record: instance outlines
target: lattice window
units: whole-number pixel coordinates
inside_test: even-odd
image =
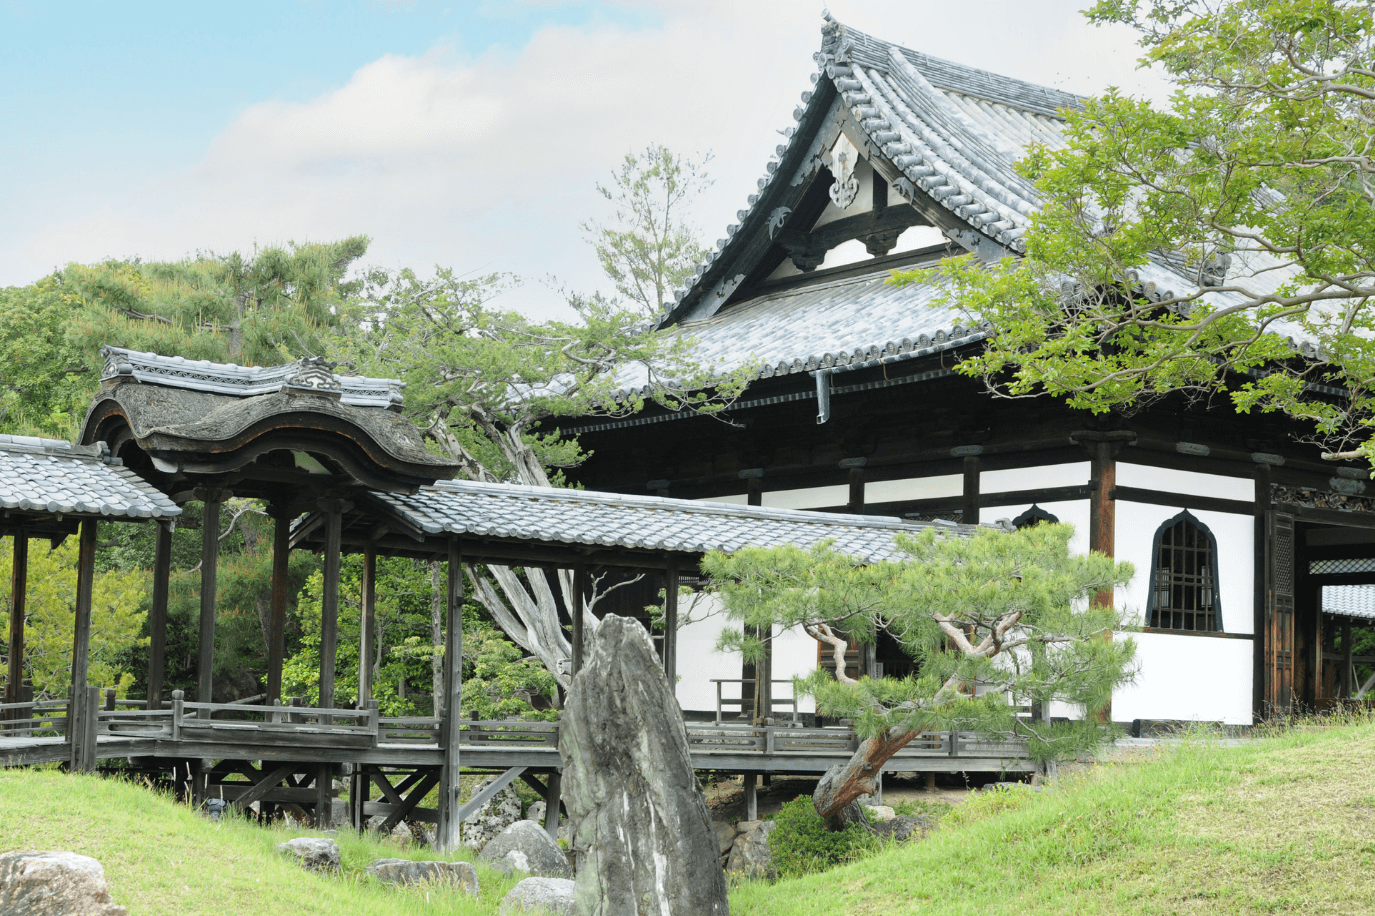
[[[1189,513],[1185,512],[1166,522],[1157,533],[1152,578],[1150,626],[1163,629],[1195,631],[1216,631],[1220,617],[1217,586],[1216,543],[1210,531]]]
[[[1345,558],[1343,559],[1317,560],[1309,562],[1309,574],[1316,575],[1359,573],[1375,572],[1375,558]]]

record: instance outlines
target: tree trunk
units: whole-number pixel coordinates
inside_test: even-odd
[[[884,763],[919,735],[919,731],[900,732],[892,730],[882,736],[864,740],[848,762],[829,768],[819,782],[813,796],[814,806],[830,830],[840,830],[852,823],[865,824],[857,800],[862,795],[872,794],[876,789],[876,780]]]
[[[444,695],[444,661],[439,652],[440,647],[444,646],[443,621],[447,584],[447,577],[444,564],[439,561],[431,561],[430,568],[432,585],[431,602],[431,627],[432,645],[435,651],[432,657],[432,692],[433,708],[437,716],[442,708]]]

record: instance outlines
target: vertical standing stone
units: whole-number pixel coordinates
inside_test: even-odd
[[[559,746],[564,768],[562,785],[578,862],[576,895],[580,916],[671,913],[675,916],[724,916],[728,913],[727,892],[715,830],[692,767],[683,719],[647,631],[635,621],[609,614],[597,627],[582,668],[574,678],[560,728]]]

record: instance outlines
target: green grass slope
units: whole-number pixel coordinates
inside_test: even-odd
[[[1222,747],[1200,740],[1162,751],[1147,762],[1102,766],[1050,793],[995,793],[977,800],[926,840],[826,873],[774,883],[744,882],[732,893],[732,916],[908,914],[1106,914],[1248,914],[1303,912],[1305,916],[1375,914],[1375,724],[1299,729],[1238,747]]]
[[[373,882],[361,870],[375,858],[435,858],[426,850],[358,836],[345,829],[333,837],[342,849],[342,876],[333,878],[307,872],[274,850],[277,843],[311,832],[259,827],[239,818],[212,822],[166,796],[127,782],[84,776],[69,776],[54,770],[0,770],[0,850],[70,850],[101,861],[115,901],[137,916],[280,916],[286,914],[460,916],[497,914],[501,898],[517,881],[478,865],[481,896],[475,901],[464,893],[436,887],[397,888]],[[453,858],[472,860],[476,857],[462,854]]]

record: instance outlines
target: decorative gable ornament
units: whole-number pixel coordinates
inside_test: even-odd
[[[843,132],[837,138],[827,154],[827,164],[833,175],[834,181],[829,190],[829,195],[836,206],[843,210],[852,205],[858,193],[858,183],[855,171],[859,156],[857,149]]]
[[[337,398],[341,398],[343,385],[333,371],[335,364],[319,356],[305,358],[296,363],[297,369],[282,387],[288,391],[320,394]]]

